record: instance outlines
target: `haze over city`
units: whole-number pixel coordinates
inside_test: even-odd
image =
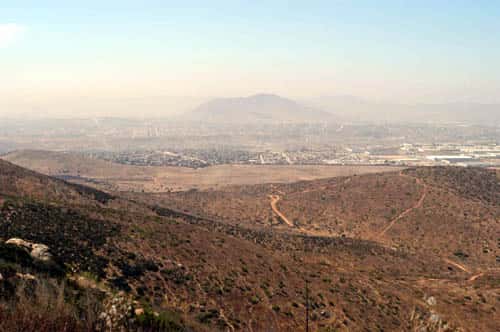
[[[453,102],[500,103],[500,68],[499,63],[500,5],[494,1],[459,1],[452,4],[442,1],[422,1],[410,3],[397,1],[269,1],[244,2],[226,1],[188,1],[181,3],[169,1],[91,1],[77,3],[58,1],[25,1],[3,2],[0,17],[0,86],[3,92],[0,98],[0,116],[110,116],[164,116],[192,109],[200,103],[216,97],[242,97],[260,93],[271,93],[298,100],[305,100],[327,96],[353,96],[372,101],[396,103],[448,103]]]

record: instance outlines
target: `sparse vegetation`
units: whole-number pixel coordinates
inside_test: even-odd
[[[299,220],[298,229],[261,222],[273,214],[267,195],[271,188],[267,185],[232,188],[219,191],[133,196],[136,201],[124,200],[118,196],[104,203],[94,197],[65,187],[64,182],[51,183],[49,179],[42,179],[58,193],[71,193],[71,200],[57,193],[56,200],[27,199],[23,196],[30,181],[38,176],[31,175],[18,195],[15,187],[3,201],[0,213],[0,331],[92,331],[103,321],[98,319],[103,307],[110,308],[108,295],[121,297],[128,316],[127,329],[142,331],[191,331],[206,331],[231,329],[260,331],[269,327],[277,331],[303,329],[305,308],[304,277],[310,280],[310,323],[313,328],[388,330],[403,330],[426,325],[431,318],[429,305],[421,301],[431,289],[438,299],[440,319],[451,328],[457,326],[470,330],[491,330],[492,321],[484,318],[493,314],[495,275],[487,272],[471,281],[472,275],[449,263],[445,258],[474,272],[496,260],[495,251],[484,253],[485,248],[495,248],[498,241],[493,223],[499,209],[486,199],[470,199],[445,183],[430,185],[422,208],[413,210],[387,236],[382,244],[370,237],[387,223],[385,216],[394,217],[415,204],[422,195],[422,183],[409,175],[396,173],[352,177],[273,185],[273,190],[284,192],[279,209]],[[55,258],[53,264],[42,263],[33,259],[27,251],[3,242],[12,236],[46,244]],[[230,210],[218,209],[218,217],[210,213],[212,200],[223,200],[240,213],[246,205],[265,212],[253,214],[253,210],[235,220]],[[46,281],[48,285],[35,291],[45,295],[29,299],[22,290]],[[178,195],[187,203],[184,209],[174,209],[166,203],[174,195]],[[87,291],[107,298],[92,301]],[[464,320],[464,312],[477,318]],[[18,179],[23,179],[22,170],[16,169]],[[457,236],[468,239],[459,243],[454,240]],[[31,286],[31,275],[38,281]],[[409,318],[414,309],[419,315]],[[440,283],[427,280],[446,280]],[[479,222],[481,227],[470,227]],[[44,319],[33,319],[42,314]],[[22,280],[27,286],[19,287]]]

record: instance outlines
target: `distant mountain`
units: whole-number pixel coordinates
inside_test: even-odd
[[[421,104],[403,104],[373,101],[353,96],[328,96],[311,99],[304,102],[305,104],[322,109],[329,112],[344,121],[363,122],[394,122],[427,123],[431,122],[438,123],[460,123],[484,125],[500,125],[500,104],[463,103]]]
[[[241,98],[220,98],[212,100],[202,104],[186,115],[186,118],[193,121],[198,121],[218,123],[279,123],[320,122],[335,121],[333,115],[315,108],[305,106],[292,100],[271,94],[259,94]]]

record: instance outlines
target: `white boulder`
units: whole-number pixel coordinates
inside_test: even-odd
[[[23,248],[27,250],[33,258],[42,261],[47,262],[52,260],[52,256],[50,253],[49,247],[43,244],[35,243],[30,242],[19,238],[11,238],[4,243],[18,246]]]

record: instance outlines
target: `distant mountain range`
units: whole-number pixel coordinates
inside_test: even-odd
[[[398,122],[421,123],[460,123],[486,125],[500,125],[500,104],[463,103],[419,104],[402,104],[386,102],[377,102],[353,96],[328,96],[306,100],[304,103],[333,114],[340,119],[344,121],[360,122]]]
[[[294,123],[317,122],[325,122],[334,121],[335,117],[331,114],[327,112],[303,105],[295,101],[272,94],[258,94],[253,96],[238,98],[218,98],[204,103],[185,115],[185,119],[194,121],[220,123]]]
[[[387,123],[457,123],[500,126],[500,104],[462,103],[424,104],[409,104],[373,101],[353,96],[330,96],[313,98],[297,101],[272,94],[258,94],[247,97],[233,98],[217,98],[204,103],[182,115],[181,119],[190,121],[225,124],[264,123],[293,123],[344,122]]]

